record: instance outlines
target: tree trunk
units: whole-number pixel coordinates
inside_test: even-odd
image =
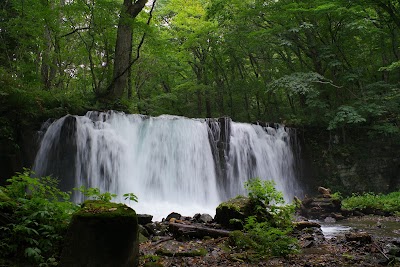
[[[45,48],[42,52],[41,71],[41,75],[43,84],[46,90],[50,90],[52,86],[54,78],[55,78],[55,70],[54,65],[51,64],[52,60],[51,55],[54,49],[51,36],[51,32],[50,28],[46,24],[44,35],[45,44]]]
[[[131,66],[132,56],[132,36],[133,32],[132,23],[132,19],[136,18],[147,2],[147,0],[139,0],[132,2],[132,0],[124,0],[124,2],[119,21],[117,35],[114,64],[113,79],[111,83],[108,88],[109,98],[113,100],[118,99],[122,97],[125,91],[129,91],[128,87],[129,83],[129,70]]]

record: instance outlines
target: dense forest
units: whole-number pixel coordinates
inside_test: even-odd
[[[336,132],[344,138],[346,129],[357,126],[370,136],[399,136],[400,106],[400,3],[395,0],[278,0],[267,1],[251,0],[189,0],[120,1],[108,0],[44,1],[2,0],[0,13],[0,138],[3,142],[15,139],[15,128],[68,113],[82,113],[89,109],[104,110],[113,109],[150,115],[173,114],[191,117],[213,117],[228,116],[237,121],[271,121],[297,126],[316,126]]]
[[[285,138],[296,143],[294,154],[304,157],[296,163],[296,177],[306,193],[313,192],[321,185],[322,195],[314,199],[305,196],[303,202],[296,198],[294,202],[299,209],[307,203],[313,208],[338,207],[324,218],[329,223],[351,215],[364,214],[393,215],[394,232],[381,225],[391,219],[380,219],[370,225],[374,230],[382,228],[393,237],[398,236],[399,191],[386,196],[369,193],[362,196],[355,195],[343,201],[344,210],[340,210],[340,198],[356,192],[386,192],[400,190],[400,0],[35,0],[0,0],[0,186],[0,200],[0,266],[9,266],[54,266],[58,265],[66,231],[73,212],[79,207],[68,200],[71,194],[60,191],[57,182],[50,177],[34,178],[33,172],[22,167],[32,167],[38,144],[37,132],[45,121],[69,114],[82,115],[91,110],[102,111],[115,110],[154,116],[169,114],[197,118],[229,117],[238,122],[276,122],[295,128],[298,138]],[[329,247],[319,241],[321,230],[298,232],[291,231],[298,226],[291,221],[296,206],[275,206],[284,199],[273,185],[256,179],[245,184],[251,206],[242,206],[246,212],[252,207],[252,216],[227,219],[239,223],[247,234],[240,232],[232,233],[228,250],[208,238],[201,241],[209,244],[206,251],[214,260],[229,259],[222,266],[228,266],[251,259],[246,250],[257,251],[254,266],[259,266],[259,259],[291,254],[299,247],[312,249],[322,247],[325,254],[318,252],[324,263],[313,265],[313,257],[285,258],[290,266],[345,266],[377,266],[376,254],[384,259],[379,262],[386,265],[400,261],[399,240],[387,243],[388,238],[372,240],[370,234],[347,240],[333,238]],[[92,214],[113,212],[118,209],[109,205],[114,192],[100,193],[99,188],[77,189],[93,199],[102,201],[103,206],[87,209]],[[167,239],[154,239],[154,245],[171,241],[171,234],[154,224],[153,233],[163,232]],[[103,233],[113,233],[109,244],[121,251],[117,245],[125,244],[114,238],[115,232],[98,228]],[[141,261],[155,259],[152,251],[142,248]],[[60,154],[69,156],[76,147],[67,142],[67,150],[56,150]],[[124,195],[125,199],[137,202],[136,191]],[[75,167],[71,158],[65,157],[66,166],[73,171]],[[96,168],[104,175],[104,168],[99,161],[93,161]],[[179,191],[168,191],[168,200],[180,195]],[[110,167],[110,181],[120,174]],[[180,213],[171,223],[182,222]],[[49,162],[57,158],[45,153]],[[174,259],[176,251],[164,257]],[[88,137],[84,143],[85,148],[90,146]],[[110,158],[115,162],[121,162],[120,157]],[[247,257],[235,256],[237,250]],[[184,266],[198,266],[192,262]],[[158,150],[150,141],[152,150]],[[155,168],[149,164],[142,168]],[[98,255],[104,252],[95,248]]]

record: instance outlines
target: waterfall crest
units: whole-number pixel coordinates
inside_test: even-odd
[[[233,122],[228,118],[214,119],[190,119],[182,117],[165,115],[158,117],[148,117],[140,115],[127,115],[116,112],[89,112],[84,116],[66,116],[52,123],[48,128],[43,138],[35,160],[34,171],[38,176],[49,175],[59,177],[62,189],[66,190],[83,185],[118,194],[120,202],[124,193],[136,193],[140,202],[131,205],[139,213],[151,213],[157,221],[173,211],[186,215],[192,215],[197,212],[214,214],[216,206],[222,201],[234,196],[245,193],[243,187],[245,181],[252,177],[259,177],[263,179],[274,179],[278,190],[283,192],[286,200],[291,200],[300,190],[295,178],[294,161],[289,134],[283,126],[277,128]],[[75,202],[83,201],[75,195]]]

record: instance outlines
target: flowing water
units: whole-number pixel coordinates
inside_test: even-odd
[[[139,213],[148,213],[154,215],[154,219],[159,220],[173,211],[186,215],[192,215],[197,212],[215,214],[215,208],[222,201],[240,194],[246,194],[243,187],[248,178],[257,177],[266,180],[273,179],[276,183],[277,189],[283,192],[286,200],[290,201],[294,195],[299,195],[301,191],[296,181],[295,172],[295,161],[292,149],[290,130],[282,126],[270,127],[232,122],[229,118],[215,119],[194,119],[165,115],[158,117],[148,117],[140,115],[127,115],[115,112],[89,112],[84,116],[66,116],[50,124],[42,139],[35,161],[34,170],[37,176],[52,175],[61,179],[61,187],[66,190],[82,185],[100,188],[102,192],[107,191],[118,194],[118,201],[124,201],[122,194],[132,192],[138,196],[139,203],[128,203]],[[74,193],[75,202],[82,201],[82,197]]]
[[[353,231],[365,231],[372,235],[373,237],[396,238],[400,240],[400,219],[396,217],[367,216],[361,217],[351,217],[347,219],[333,223],[327,223],[321,222],[321,229],[325,237],[329,239],[333,237],[342,236],[346,233]]]

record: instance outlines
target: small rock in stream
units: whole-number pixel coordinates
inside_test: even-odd
[[[174,218],[174,219],[179,220],[181,219],[182,215],[178,213],[174,212],[170,213],[166,218],[165,221],[169,222],[170,220]]]
[[[141,225],[145,225],[152,222],[153,216],[148,214],[137,214],[138,222]]]
[[[200,214],[198,213],[194,215],[194,220],[195,218],[196,222],[203,223],[211,223],[213,221],[213,217],[211,215],[207,214]]]

